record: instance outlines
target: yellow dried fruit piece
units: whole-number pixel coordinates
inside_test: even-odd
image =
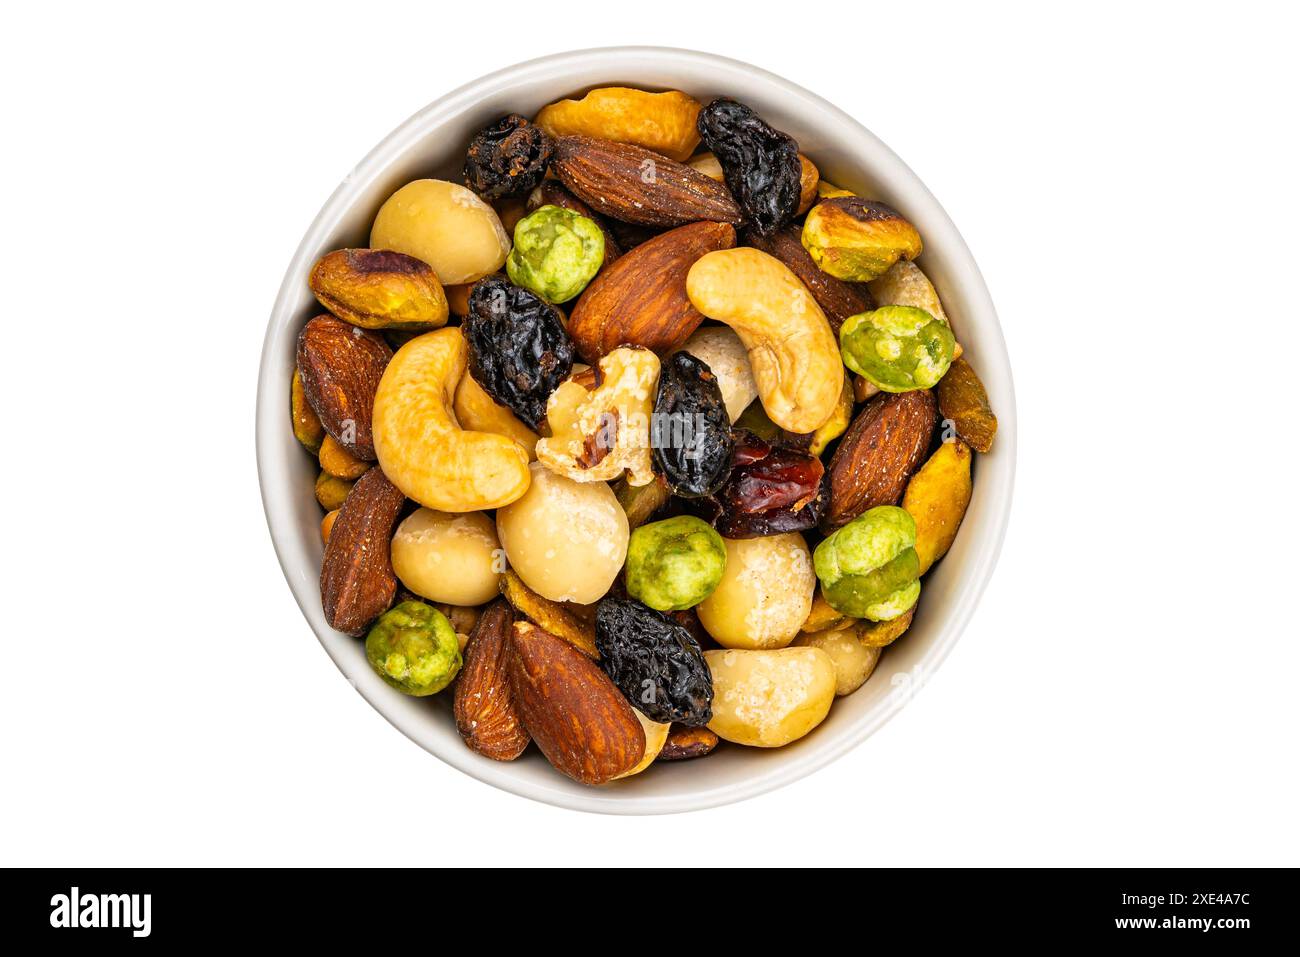
[[[593,90],[580,100],[567,99],[545,106],[533,122],[552,136],[580,135],[640,146],[680,162],[689,158],[701,139],[695,124],[702,104],[681,91],[654,93],[623,87],[607,87]]]
[[[337,477],[322,471],[317,478],[315,485],[316,498],[321,506],[328,511],[339,510],[355,482]]]
[[[327,434],[322,441],[318,455],[319,464],[324,472],[341,479],[355,480],[365,473],[374,464],[356,458],[331,436]]]
[[[986,390],[978,376],[968,362],[956,357],[945,375],[935,388],[941,417],[951,422],[958,436],[976,451],[987,453],[991,448],[997,429],[997,419],[991,408]]]
[[[596,649],[594,624],[585,621],[563,604],[546,598],[529,588],[513,570],[507,570],[501,578],[500,587],[502,594],[515,609],[543,630],[564,639],[588,656],[594,659],[599,657]]]
[[[916,605],[902,615],[891,620],[875,622],[863,620],[856,626],[855,635],[861,643],[870,647],[883,647],[889,645],[906,632],[913,620]]]
[[[800,199],[797,209],[797,214],[801,215],[809,210],[819,197],[818,187],[820,182],[818,169],[809,158],[800,153],[799,158],[801,166],[800,183],[801,188]]]
[[[335,509],[328,512],[322,519],[320,528],[323,544],[328,544],[331,531],[339,513],[339,509]]]
[[[457,419],[463,429],[502,435],[514,440],[527,450],[530,460],[535,459],[535,448],[539,436],[518,419],[511,410],[495,402],[467,371],[462,377],[454,396],[454,411]]]
[[[851,421],[854,405],[854,387],[846,372],[839,402],[835,411],[827,421],[814,432],[809,448],[810,455],[819,456],[828,445],[846,431]]]
[[[540,439],[535,448],[538,461],[558,474],[578,482],[612,481],[627,472],[627,482],[638,487],[654,481],[649,430],[660,366],[659,358],[648,349],[621,347],[600,358],[600,384],[591,392],[575,380],[564,381],[547,402],[547,420],[552,436]]]
[[[833,608],[826,600],[819,590],[814,597],[811,609],[804,623],[801,627],[801,632],[812,633],[844,627],[848,623],[859,621]]]
[[[819,180],[816,187],[817,196],[820,198],[851,197],[855,195],[852,191],[847,190],[825,180]]]
[[[971,450],[959,438],[942,444],[929,459],[909,480],[901,505],[915,519],[917,530],[915,548],[920,561],[920,574],[924,573],[948,551],[954,541],[972,495],[971,464]]]
[[[294,435],[303,446],[313,454],[318,453],[326,433],[319,418],[307,402],[299,373],[295,369],[291,381],[291,416]]]

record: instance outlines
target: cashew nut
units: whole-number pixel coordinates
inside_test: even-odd
[[[467,345],[459,327],[449,327],[411,339],[397,351],[383,373],[375,396],[373,423],[375,450],[385,475],[408,497],[429,508],[447,512],[466,512],[501,507],[520,498],[530,485],[529,452],[515,440],[498,434],[462,430],[453,412],[454,394],[467,364]]]
[[[822,426],[836,410],[844,378],[839,349],[828,320],[809,291],[791,270],[772,256],[747,246],[707,253],[692,266],[687,277],[687,293],[693,305],[705,315],[728,325],[737,333],[747,351],[763,407],[773,422],[792,433],[807,434]]]
[[[465,429],[502,435],[515,440],[527,450],[531,458],[539,437],[513,414],[511,410],[497,403],[477,382],[468,372],[463,375],[455,392],[453,408],[456,418]]]

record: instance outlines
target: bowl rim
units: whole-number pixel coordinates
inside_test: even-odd
[[[280,435],[286,401],[272,345],[281,329],[294,319],[290,305],[320,248],[351,205],[357,185],[379,175],[432,125],[452,117],[507,84],[513,86],[532,73],[553,75],[606,62],[615,78],[620,75],[619,59],[649,58],[666,63],[696,64],[736,75],[737,80],[767,84],[829,116],[839,125],[839,135],[856,137],[873,159],[872,172],[929,204],[928,217],[945,235],[945,262],[959,271],[968,314],[982,326],[981,366],[990,382],[994,375],[1004,385],[1008,401],[999,401],[999,455],[983,479],[990,484],[990,528],[965,567],[956,603],[945,608],[947,620],[915,666],[928,676],[942,664],[967,626],[997,564],[1009,522],[1016,467],[1016,412],[1013,380],[1005,340],[989,291],[968,246],[937,199],[903,160],[855,118],[813,92],[753,64],[706,52],[674,47],[631,45],[579,49],[554,53],[507,66],[458,87],[421,108],[373,147],[331,194],[307,230],[287,268],[268,321],[259,364],[255,433],[259,485],[268,527],[279,564],[297,604],[321,644],[344,676],[349,676],[309,609],[318,599],[315,570],[304,583],[287,546],[296,533],[289,510],[279,504],[291,494],[279,479],[286,469]],[[910,700],[910,695],[889,695],[831,741],[816,748],[801,749],[756,774],[707,789],[665,796],[549,788],[511,772],[511,764],[485,760],[465,747],[435,750],[418,735],[415,723],[395,711],[375,688],[352,682],[370,705],[400,732],[433,756],[478,780],[511,793],[567,809],[613,814],[663,814],[705,809],[744,800],[790,784],[844,756],[885,724]]]

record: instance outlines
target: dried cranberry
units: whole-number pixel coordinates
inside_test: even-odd
[[[728,538],[750,538],[815,528],[825,511],[828,499],[824,468],[819,458],[806,452],[783,446],[773,446],[746,430],[737,430],[730,478],[712,498],[699,502],[694,511],[711,522],[721,535]]]

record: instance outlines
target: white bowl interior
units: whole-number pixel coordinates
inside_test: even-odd
[[[1015,406],[1006,348],[990,298],[967,247],[939,204],[901,160],[856,121],[813,94],[753,66],[707,54],[673,49],[635,47],[575,51],[528,62],[477,80],[436,101],[402,125],[361,162],[329,199],[294,256],[270,319],[262,357],[257,414],[257,447],[263,498],[275,547],[295,598],[326,651],[367,700],[405,734],[442,760],[488,783],[528,797],[571,808],[616,813],[658,813],[695,809],[739,800],[795,780],[849,750],[886,721],[945,656],[969,618],[997,559],[1008,515],[1015,465]],[[656,765],[637,777],[596,789],[579,786],[552,770],[535,748],[517,762],[496,763],[475,755],[463,745],[452,723],[448,695],[418,700],[388,689],[366,665],[362,642],[328,628],[319,605],[320,511],[312,492],[317,466],[292,436],[287,399],[297,333],[306,320],[321,310],[307,288],[306,275],[315,258],[335,248],[367,245],[370,224],[381,203],[404,182],[421,177],[458,178],[466,144],[475,131],[507,111],[531,115],[544,104],[597,86],[618,85],[685,90],[704,102],[715,95],[736,96],[796,139],[828,180],[893,205],[920,229],[926,250],[919,262],[939,291],[961,343],[986,384],[1001,426],[993,452],[978,458],[973,499],[952,551],[927,577],[916,622],[905,637],[885,652],[873,677],[853,695],[837,700],[826,722],[801,741],[773,751],[724,746],[706,760]]]

